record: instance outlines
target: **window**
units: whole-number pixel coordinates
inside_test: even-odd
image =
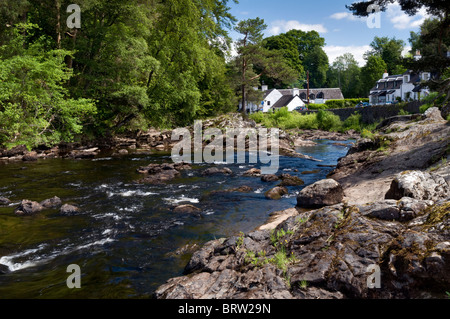
[[[271,101],[267,101],[267,105],[270,106],[271,105]]]

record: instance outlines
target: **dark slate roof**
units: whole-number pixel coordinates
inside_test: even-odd
[[[293,97],[291,93],[291,95],[283,95],[273,106],[273,108],[281,108],[286,106],[294,99],[294,95]]]
[[[342,93],[340,88],[320,88],[316,89],[310,89],[308,93],[313,94],[316,96],[320,93],[322,92],[325,96],[323,98],[327,100],[338,99],[344,99],[344,97]],[[291,95],[291,97],[293,93],[293,89],[279,89],[280,93],[284,95]],[[303,93],[307,94],[307,89],[299,89],[299,96]]]

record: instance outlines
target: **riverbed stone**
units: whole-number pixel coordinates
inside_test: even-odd
[[[343,201],[344,193],[342,186],[339,183],[332,179],[326,179],[317,182],[302,189],[297,197],[297,206],[301,207],[310,208],[314,208],[333,205],[337,204]]]
[[[56,208],[62,205],[62,202],[60,198],[56,196],[52,197],[54,198],[47,199],[41,202],[40,203],[41,206],[45,208]]]
[[[60,213],[64,215],[74,215],[78,213],[79,213],[80,209],[76,206],[68,204],[63,204],[60,209]]]
[[[222,168],[214,167],[210,167],[212,168],[208,168],[202,172],[203,177],[204,176],[208,176],[221,174],[226,175],[232,175],[232,170],[227,167]]]
[[[261,181],[266,182],[272,182],[277,181],[281,178],[280,177],[274,174],[266,174],[261,177]]]
[[[22,160],[23,161],[31,162],[32,161],[36,161],[38,160],[38,156],[37,152],[33,151],[31,152],[27,152],[23,155]]]
[[[278,200],[281,199],[282,196],[288,194],[288,190],[286,187],[282,186],[277,186],[269,190],[265,193],[265,197],[268,199],[274,200]]]
[[[281,180],[280,186],[299,186],[304,185],[304,181],[298,177],[297,176],[293,176],[289,174],[285,174],[285,173],[280,176]]]
[[[175,207],[173,210],[173,212],[177,213],[186,214],[201,215],[200,214],[202,210],[199,208],[193,205],[189,204],[183,204],[185,205],[180,205]]]
[[[22,200],[18,207],[14,210],[14,213],[19,216],[29,216],[34,215],[44,210],[44,207],[39,204],[39,203],[35,201],[25,200]]]
[[[0,206],[5,206],[10,204],[11,202],[8,198],[4,197],[0,197]]]

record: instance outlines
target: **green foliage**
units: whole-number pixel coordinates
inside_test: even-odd
[[[371,55],[367,57],[367,61],[364,67],[362,67],[361,73],[362,85],[362,89],[364,93],[368,96],[371,88],[375,86],[376,83],[382,76],[387,69],[387,65],[381,56],[377,55]]]
[[[362,120],[361,122],[362,117],[360,113],[356,112],[353,114],[344,121],[343,125],[343,129],[346,130],[354,130],[360,132],[361,130],[362,124]]]
[[[367,124],[362,122],[360,114],[356,112],[349,117],[346,121],[342,122],[338,116],[331,112],[322,110],[316,113],[306,114],[302,114],[298,112],[289,112],[285,107],[273,113],[264,113],[260,112],[250,115],[250,118],[268,128],[275,127],[283,129],[319,129],[329,131],[339,131],[344,132],[349,130],[353,130],[367,134],[373,134],[369,131],[373,131],[379,123]]]
[[[372,132],[366,129],[363,129],[361,133],[361,137],[363,138],[367,138],[373,140],[374,140],[375,136]]]
[[[310,81],[311,87],[322,87],[326,79],[326,72],[328,68],[328,58],[322,48],[325,44],[325,39],[321,37],[318,32],[314,31],[290,30],[288,32],[266,38],[263,43],[264,47],[269,50],[280,52],[283,57],[288,64],[297,71],[297,78],[291,83],[284,81],[280,82],[270,76],[263,76],[262,80],[271,87],[283,88],[292,87],[306,86],[306,71],[310,70]]]
[[[436,107],[441,108],[443,105],[443,103],[446,98],[446,94],[440,94],[437,92],[432,92],[421,100],[426,103],[420,107],[420,112],[423,113],[427,110],[432,107]]]
[[[333,63],[328,71],[327,77],[327,81],[328,87],[340,87],[344,97],[350,98],[354,98],[363,96],[367,96],[361,89],[361,69],[358,64],[354,57],[351,53],[346,53],[337,58]]]
[[[82,133],[82,123],[95,113],[96,109],[93,100],[81,98],[73,99],[64,85],[72,76],[72,70],[66,68],[64,62],[65,56],[70,56],[71,52],[63,50],[45,50],[46,39],[42,37],[26,46],[26,38],[23,34],[24,30],[30,35],[36,27],[32,25],[19,25],[14,30],[14,40],[0,48],[0,75],[2,83],[0,90],[0,122],[2,126],[0,130],[0,143],[10,147],[17,145],[24,144],[29,148],[35,147],[41,144],[52,145],[62,141],[72,141],[76,135]]]
[[[342,127],[342,123],[339,117],[333,113],[322,110],[318,110],[320,111],[317,114],[317,120],[319,129],[327,131],[337,131]]]
[[[374,40],[371,43],[372,50],[366,53],[366,58],[373,56],[377,56],[381,58],[386,64],[386,68],[389,74],[399,74],[403,73],[405,69],[402,65],[402,52],[405,46],[404,40],[395,39],[397,38],[381,37],[375,36]]]

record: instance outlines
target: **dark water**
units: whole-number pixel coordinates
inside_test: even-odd
[[[195,166],[167,185],[161,186],[136,184],[136,180],[143,177],[136,173],[136,168],[155,162],[171,161],[168,155],[131,155],[120,158],[103,157],[92,160],[67,160],[55,159],[41,160],[36,163],[14,163],[0,166],[0,195],[11,199],[14,203],[8,207],[0,207],[0,267],[8,267],[10,273],[0,275],[0,298],[126,298],[149,297],[156,288],[170,278],[181,274],[191,255],[191,251],[180,252],[180,248],[201,245],[209,240],[251,231],[265,222],[271,212],[293,207],[296,203],[296,194],[304,187],[289,187],[289,194],[278,201],[267,200],[263,193],[278,183],[263,183],[258,177],[242,177],[243,172],[258,165],[240,164],[226,165],[234,172],[233,176],[202,176],[201,172],[211,165]],[[347,153],[348,148],[336,145],[331,141],[320,141],[318,146],[299,148],[298,151],[322,160],[317,162],[294,158],[280,157],[280,172],[301,177],[307,185],[324,178],[333,168],[326,165],[336,165],[338,159]],[[56,210],[49,210],[32,217],[16,217],[13,212],[14,208],[21,199],[40,201],[55,196],[60,197],[64,203],[74,203],[82,209],[78,216],[63,216]],[[69,264],[79,264],[82,273],[81,289],[67,289],[66,280],[69,275],[66,271]],[[202,209],[201,217],[173,213],[171,209],[175,204],[192,204]],[[214,191],[238,187],[246,184],[254,189],[251,193],[210,193]],[[304,175],[300,172],[318,170],[315,174]]]

